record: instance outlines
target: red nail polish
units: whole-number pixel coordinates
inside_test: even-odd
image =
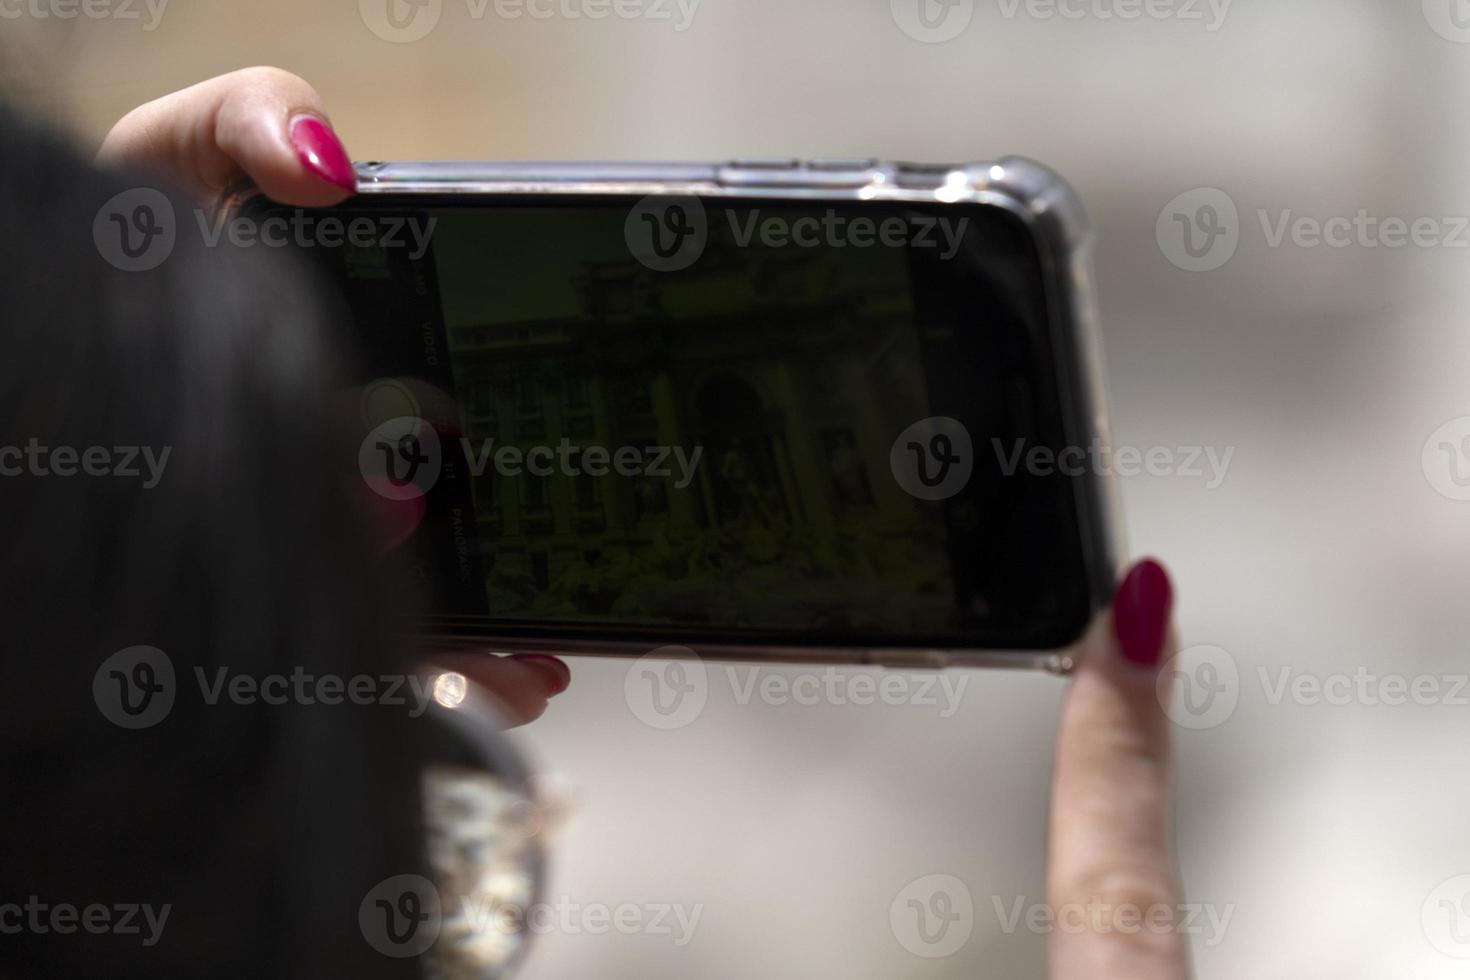
[[[1172,605],[1172,589],[1168,575],[1162,565],[1151,559],[1144,559],[1132,568],[1119,586],[1114,599],[1113,623],[1123,657],[1135,665],[1149,668],[1158,664],[1162,652]]]
[[[554,657],[541,654],[514,654],[513,659],[534,666],[547,673],[549,677],[553,682],[551,694],[555,695],[560,693],[568,687],[570,682],[570,670],[563,662]]]
[[[308,170],[327,181],[349,190],[356,190],[356,176],[350,160],[336,134],[324,123],[315,117],[302,115],[295,118],[289,126],[290,140],[299,158]]]

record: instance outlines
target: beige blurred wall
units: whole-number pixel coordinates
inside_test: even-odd
[[[902,32],[885,0],[702,0],[687,31],[650,21],[470,18],[463,0],[445,0],[438,27],[416,43],[389,43],[370,32],[355,3],[173,1],[155,31],[122,22],[0,22],[12,49],[12,86],[93,144],[128,107],[218,72],[254,64],[278,64],[314,81],[357,158],[686,158],[871,155],[942,161],[1028,153],[1066,173],[1094,214],[1117,443],[1234,449],[1229,475],[1217,489],[1181,476],[1125,479],[1127,530],[1135,551],[1161,554],[1176,571],[1184,645],[1221,647],[1239,670],[1236,711],[1215,728],[1178,731],[1179,851],[1191,897],[1234,912],[1223,941],[1195,943],[1201,977],[1464,977],[1465,965],[1434,947],[1422,918],[1440,881],[1470,872],[1468,706],[1272,703],[1259,671],[1441,675],[1468,669],[1464,576],[1470,552],[1470,505],[1435,492],[1420,456],[1440,424],[1470,413],[1470,249],[1270,246],[1257,215],[1450,217],[1469,214],[1470,46],[1436,34],[1420,2],[1238,0],[1217,31],[1187,20],[1006,17],[1001,0],[975,0],[969,28],[948,43],[920,43]],[[1043,974],[1043,936],[1004,931],[995,907],[1040,900],[1048,767],[1061,683],[1024,674],[971,675],[953,716],[925,706],[741,704],[724,671],[714,672],[704,714],[681,731],[654,731],[628,710],[624,663],[576,661],[574,686],[521,738],[577,801],[559,840],[551,892],[575,902],[701,905],[695,939],[680,948],[663,935],[546,935],[524,971],[527,978],[1029,977]],[[906,952],[890,925],[890,905],[909,881],[937,872],[962,879],[975,901],[973,936],[953,955],[928,960]],[[1221,188],[1239,208],[1240,249],[1222,269],[1186,273],[1167,260],[1155,234],[1160,210],[1181,191]]]

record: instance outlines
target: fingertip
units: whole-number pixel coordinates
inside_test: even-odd
[[[1136,562],[1119,584],[1113,600],[1113,629],[1118,651],[1126,662],[1138,668],[1151,669],[1159,666],[1166,644],[1172,612],[1174,592],[1170,576],[1161,562],[1151,557]]]
[[[544,654],[514,654],[512,659],[536,669],[546,677],[550,685],[550,694],[554,696],[566,690],[570,683],[571,677],[570,668],[559,658]]]
[[[323,207],[338,203],[355,191],[355,173],[346,150],[322,108],[319,94],[302,78],[278,69],[254,68],[217,79],[219,98],[215,135],[218,146],[262,193],[278,203],[301,207]]]
[[[482,652],[443,653],[435,657],[436,666],[459,672],[498,703],[510,726],[525,724],[538,718],[546,711],[550,699],[566,687],[564,677],[569,678],[569,670],[555,658],[540,655],[506,656]],[[524,657],[539,657],[542,663]],[[565,674],[558,674],[556,666]]]
[[[303,113],[290,118],[287,125],[288,138],[300,164],[308,174],[349,193],[356,191],[356,172],[340,139],[328,123],[315,115]]]

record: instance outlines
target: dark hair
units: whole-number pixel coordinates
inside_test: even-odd
[[[93,231],[113,197],[157,180],[99,172],[63,143],[0,107],[0,446],[107,450],[114,473],[132,446],[170,453],[156,486],[126,475],[41,475],[9,453],[0,486],[0,903],[113,907],[171,905],[159,942],[144,946],[146,934],[4,928],[16,918],[0,915],[0,976],[414,976],[413,962],[389,959],[371,949],[358,927],[358,903],[384,877],[418,870],[418,795],[408,709],[374,706],[205,702],[197,683],[242,675],[377,675],[410,669],[388,637],[396,634],[384,572],[348,489],[356,448],[337,426],[328,389],[342,377],[323,322],[328,317],[302,271],[265,251],[206,246],[187,202],[171,196],[176,242],[161,266],[126,272]],[[109,721],[94,695],[93,682],[109,655],[140,644],[163,650],[175,670],[177,698],[162,722],[132,731]]]

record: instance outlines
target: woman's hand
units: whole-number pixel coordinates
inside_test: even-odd
[[[1083,927],[1054,930],[1049,948],[1052,980],[1182,980],[1189,975],[1187,951],[1180,929],[1180,895],[1171,836],[1170,726],[1155,690],[1159,667],[1175,655],[1177,643],[1170,625],[1172,591],[1166,571],[1154,561],[1142,561],[1131,570],[1117,591],[1111,615],[1086,640],[1061,719],[1053,786],[1048,865],[1048,904],[1058,923],[1080,923]]]
[[[294,206],[317,207],[339,203],[354,190],[355,180],[350,158],[332,129],[317,92],[304,80],[280,69],[259,67],[231,72],[165,96],[132,110],[110,130],[98,154],[99,164],[122,164],[160,173],[206,200],[215,199],[249,180],[274,201]]]
[[[115,125],[104,140],[97,158],[101,165],[123,165],[159,174],[213,203],[251,182],[276,202],[301,207],[322,207],[340,202],[351,194],[356,184],[350,158],[332,129],[317,92],[303,79],[277,68],[248,68],[208,80],[135,108]],[[502,656],[469,653],[439,656],[432,668],[457,671],[492,694],[500,703],[508,723],[518,726],[541,716],[551,698],[565,689],[571,676],[565,663],[547,655]]]

